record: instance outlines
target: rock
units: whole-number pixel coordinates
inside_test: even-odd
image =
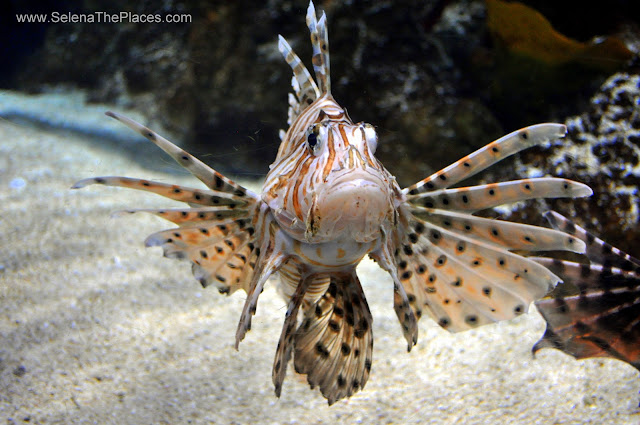
[[[184,143],[195,154],[210,153],[203,158],[224,173],[265,173],[279,145],[278,130],[286,125],[287,96],[291,74],[276,48],[277,33],[284,35],[306,63],[310,62],[310,45],[304,17],[308,1],[274,0],[247,8],[240,2],[212,4],[191,0],[129,5],[122,1],[108,2],[97,0],[83,3],[73,11],[102,10],[111,13],[126,11],[136,14],[165,14],[188,13],[193,21],[184,24],[76,23],[48,25],[44,45],[17,70],[7,86],[32,91],[40,91],[52,85],[72,85],[87,89],[91,101],[109,102],[145,111],[148,126],[169,128],[169,137]],[[396,3],[330,2],[317,5],[329,15],[334,95],[348,109],[354,120],[370,122],[377,126],[381,139],[378,155],[403,184],[410,184],[458,157],[460,152],[473,149],[500,135],[501,127],[480,100],[459,94],[468,87],[460,66],[482,40],[485,7],[481,1],[439,2],[426,3],[414,0],[404,0]]]
[[[256,176],[266,173],[279,144],[278,130],[286,125],[287,95],[292,74],[275,47],[278,33],[286,37],[306,64],[310,64],[310,43],[304,20],[307,0],[272,0],[265,2],[204,2],[197,0],[173,0],[130,4],[125,1],[87,0],[66,6],[63,13],[89,14],[94,11],[165,16],[183,14],[191,20],[183,23],[132,23],[129,18],[119,23],[72,23],[43,25],[44,43],[24,61],[10,60],[13,78],[2,78],[3,87],[38,92],[48,90],[52,85],[87,89],[90,101],[111,103],[145,112],[145,123],[154,128],[168,128],[168,138],[175,140],[222,172]],[[376,126],[380,136],[378,156],[403,185],[411,184],[511,130],[525,125],[578,113],[603,76],[577,67],[558,72],[506,55],[493,42],[487,29],[485,1],[477,0],[435,1],[401,0],[394,2],[318,2],[317,7],[328,12],[334,96],[355,121],[368,121]],[[14,5],[10,14],[27,11],[52,12],[47,4],[35,0]],[[590,25],[590,37],[618,30],[609,13],[605,26]],[[579,21],[590,8],[575,8],[561,16],[564,21]],[[620,7],[614,16],[633,22],[635,15]],[[576,27],[564,22],[559,31],[572,38]],[[575,75],[589,75],[578,84],[569,84]],[[15,25],[11,36],[21,38],[20,27]],[[623,39],[632,44],[637,31],[629,30],[633,37]],[[550,21],[554,27],[560,19],[556,14]],[[23,49],[33,52],[33,40]],[[577,38],[585,39],[584,28]],[[538,2],[531,7],[545,7]]]
[[[515,208],[513,214],[528,222],[540,222],[539,216],[542,209],[554,209],[566,215],[605,240],[636,257],[640,255],[637,242],[640,238],[640,202],[638,196],[640,181],[640,74],[618,73],[608,78],[591,100],[590,108],[584,113],[567,119],[568,135],[553,146],[523,155],[521,164],[516,171],[522,177],[549,175],[565,177],[588,184],[594,191],[593,197],[576,200],[554,200]]]

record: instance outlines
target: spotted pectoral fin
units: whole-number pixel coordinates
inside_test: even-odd
[[[165,257],[191,261],[194,277],[205,287],[213,284],[222,293],[230,294],[239,289],[248,289],[257,260],[256,233],[249,213],[225,207],[206,208],[163,209],[163,210],[150,209],[122,211],[119,215],[130,213],[144,212],[153,214],[178,224],[181,227],[156,232],[145,239],[146,247],[158,246],[162,247]]]
[[[542,297],[559,282],[559,278],[546,268],[491,241],[492,234],[472,227],[459,229],[439,223],[432,217],[427,216],[419,218],[403,208],[401,212],[401,224],[395,237],[397,248],[394,253],[398,276],[409,297],[410,305],[417,317],[421,317],[427,311],[441,326],[451,331],[460,331],[501,320],[510,319],[526,312],[531,302]],[[492,220],[493,229],[500,233],[507,233],[514,223]],[[526,227],[526,231],[535,239],[537,228]]]
[[[372,331],[372,317],[355,271],[332,274],[328,290],[318,302],[305,310],[303,320],[296,333],[294,344],[295,350],[294,361],[296,372],[307,375],[307,380],[312,388],[318,386],[330,405],[340,399],[350,396],[364,387],[371,369],[373,340]]]
[[[143,180],[120,177],[102,177],[78,182],[75,187],[79,187],[93,183],[133,188],[153,192],[175,200],[198,206],[193,208],[133,209],[113,213],[117,216],[142,212],[155,215],[179,225],[179,227],[158,232],[151,235],[144,241],[146,246],[162,246],[165,257],[191,261],[195,278],[205,287],[213,283],[220,292],[230,294],[239,289],[247,289],[257,258],[255,247],[257,243],[257,236],[252,221],[256,213],[258,204],[252,200],[248,203],[243,199],[237,199],[232,195],[210,193],[203,189],[193,189],[180,186],[156,183]]]
[[[436,208],[469,213],[502,205],[530,199],[547,198],[564,198],[589,196],[593,193],[589,187],[581,183],[559,178],[534,178],[449,189],[440,189],[407,196],[407,200],[415,205],[427,208]]]
[[[260,211],[261,203],[258,196],[212,169],[193,156],[144,126],[124,116],[109,111],[107,115],[116,119],[156,144],[199,179],[207,185],[208,189],[199,189],[133,178],[108,176],[85,179],[74,184],[72,188],[77,189],[92,184],[131,188],[158,194],[173,200],[186,203],[191,207],[159,209],[130,209],[118,214],[142,212],[154,214],[179,225],[179,227],[156,233],[148,237],[145,242],[147,246],[162,246],[166,257],[190,260],[195,277],[205,286],[214,283],[222,293],[231,293],[238,289],[248,289],[253,278],[258,254],[257,246],[262,235],[255,226],[265,216]]]
[[[256,200],[259,198],[256,194],[252,192],[214,170],[195,157],[148,128],[125,116],[108,110],[105,115],[112,117],[140,134],[158,146],[173,158],[179,164],[188,170],[208,187],[213,190],[234,195],[241,198],[247,197]]]
[[[524,149],[547,142],[547,141],[563,137],[566,132],[566,125],[551,123],[544,123],[522,128],[494,141],[428,177],[403,190],[405,194],[413,196],[422,193],[434,190],[447,188],[476,174],[494,164]]]

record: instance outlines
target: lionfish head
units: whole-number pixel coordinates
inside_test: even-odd
[[[325,14],[318,20],[311,2],[306,15],[313,48],[313,66],[317,83],[284,38],[280,37],[278,46],[293,71],[293,92],[289,98],[289,130],[282,135],[282,142],[263,189],[263,199],[269,205],[281,227],[296,239],[312,243],[330,242],[345,237],[358,242],[369,242],[379,237],[381,226],[393,219],[395,210],[391,194],[396,186],[394,180],[374,156],[377,144],[377,135],[372,125],[363,123],[353,123],[344,110],[332,98],[330,84],[328,41]]]
[[[276,182],[272,190],[266,192],[267,201],[283,229],[298,239],[313,243],[332,241],[345,237],[361,242],[367,242],[379,237],[381,226],[393,219],[392,177],[374,156],[377,145],[377,135],[373,126],[365,123],[353,123],[330,95],[318,99],[292,126],[286,137],[293,140],[284,140],[296,146],[292,153],[275,164],[270,175]],[[298,122],[306,118],[308,123]]]
[[[292,206],[300,205],[296,215],[304,226],[304,239],[309,242],[324,242],[344,237],[361,242],[367,242],[379,237],[381,226],[393,216],[390,176],[374,156],[377,145],[377,136],[373,125],[362,123],[354,124],[331,98],[324,101],[319,99],[318,107],[327,102],[324,109],[320,109],[317,120],[308,125],[297,141],[301,148],[294,177],[288,181],[286,193],[292,198]]]

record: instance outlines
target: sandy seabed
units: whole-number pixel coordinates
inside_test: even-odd
[[[324,398],[290,367],[280,400],[275,397],[271,381],[271,367],[286,308],[271,284],[262,295],[251,331],[237,352],[233,347],[236,327],[244,300],[244,292],[222,297],[215,289],[203,289],[193,278],[188,264],[163,258],[159,248],[144,249],[145,236],[171,226],[159,218],[141,214],[111,219],[111,212],[133,207],[146,208],[171,206],[171,201],[137,191],[96,186],[79,190],[68,189],[78,179],[102,175],[124,175],[195,186],[198,180],[184,174],[169,174],[152,169],[114,142],[71,132],[33,126],[7,117],[0,122],[0,423],[67,424],[348,424],[359,423],[406,424],[640,424],[640,373],[623,362],[607,359],[576,360],[556,350],[543,350],[534,359],[530,348],[545,330],[543,321],[536,311],[510,322],[501,323],[454,335],[442,330],[430,319],[421,320],[419,344],[409,354],[392,308],[392,286],[389,277],[368,260],[358,268],[374,318],[374,360],[371,376],[363,392],[329,407]],[[242,183],[257,190],[260,183],[248,181]],[[176,170],[169,157],[162,165]]]

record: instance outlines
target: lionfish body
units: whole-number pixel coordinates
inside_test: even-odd
[[[539,299],[559,282],[559,278],[543,266],[511,251],[562,250],[584,252],[584,242],[561,231],[474,216],[473,212],[530,198],[587,196],[592,193],[587,186],[564,179],[540,178],[468,187],[450,187],[518,151],[563,135],[566,128],[557,124],[540,124],[511,133],[406,189],[401,189],[393,177],[374,156],[378,137],[370,124],[354,123],[331,95],[326,17],[317,20],[313,4],[307,10],[307,24],[311,33],[315,80],[282,36],[278,47],[293,70],[293,93],[289,97],[289,126],[259,196],[228,179],[142,125],[114,113],[107,113],[157,144],[204,183],[209,189],[195,189],[121,177],[91,178],[76,183],[75,188],[94,183],[134,188],[154,192],[190,205],[182,209],[146,210],[175,223],[178,227],[149,236],[147,246],[163,246],[165,256],[191,261],[195,277],[205,286],[213,283],[223,294],[245,289],[247,296],[236,334],[236,347],[248,331],[264,284],[271,275],[279,274],[280,292],[289,303],[273,366],[273,381],[279,397],[289,360],[293,357],[296,372],[306,375],[312,388],[318,386],[330,404],[365,387],[372,364],[372,317],[355,270],[357,265],[367,254],[394,278],[394,307],[410,350],[417,341],[417,319],[426,314],[450,331],[459,331],[521,315],[533,300]]]

